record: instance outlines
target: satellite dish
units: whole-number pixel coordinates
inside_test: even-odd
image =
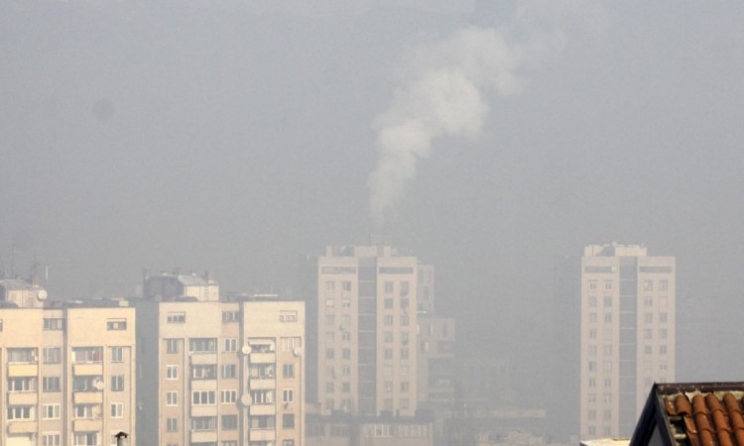
[[[246,407],[250,406],[252,402],[251,399],[250,394],[246,394],[248,393],[244,394],[240,397],[240,404],[245,407]]]
[[[94,381],[93,385],[95,389],[100,391],[104,389],[104,385],[102,381],[102,380],[99,379]]]
[[[241,348],[241,352],[245,355],[249,355],[252,351],[252,349],[250,345],[246,344]]]
[[[293,351],[294,356],[296,357],[300,357],[302,353],[302,352],[301,348],[295,348]]]
[[[42,289],[37,292],[37,298],[39,301],[43,301],[48,297],[48,293],[44,290]]]

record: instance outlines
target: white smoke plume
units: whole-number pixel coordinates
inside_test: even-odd
[[[377,133],[378,165],[369,177],[370,199],[370,214],[378,225],[383,224],[385,213],[401,200],[405,185],[415,177],[419,159],[429,157],[436,139],[444,136],[477,138],[489,111],[489,96],[492,91],[502,96],[518,94],[526,84],[522,72],[540,65],[545,58],[560,52],[566,42],[562,30],[567,18],[585,10],[584,6],[594,3],[586,0],[522,2],[517,9],[515,18],[511,24],[496,28],[468,27],[457,32],[450,38],[421,51],[417,56],[412,79],[395,93],[390,108],[376,118],[374,124]]]

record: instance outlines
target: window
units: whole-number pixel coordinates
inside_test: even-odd
[[[391,315],[388,315],[384,316],[384,325],[387,326],[392,326],[394,321],[393,316]]]
[[[610,312],[604,314],[604,322],[607,323],[611,323],[612,321],[612,313]]]
[[[251,416],[249,420],[249,424],[251,429],[259,430],[268,429],[274,429],[275,425],[275,420],[274,416],[258,415],[260,416]]]
[[[597,337],[597,329],[590,329],[589,332],[589,338],[592,339],[596,339]]]
[[[603,383],[603,387],[608,388],[612,386],[612,379],[610,378],[604,378]]]
[[[52,420],[60,418],[60,404],[45,404],[42,409],[43,411],[42,417],[46,420]]]
[[[98,445],[98,432],[82,432],[80,433],[74,433],[74,446],[93,446]]]
[[[186,322],[186,313],[184,312],[169,312],[168,314],[167,312],[166,320],[168,324],[182,324]]]
[[[237,339],[233,338],[227,338],[223,340],[223,351],[228,352],[235,352],[238,350],[237,345]]]
[[[597,346],[595,345],[589,345],[589,356],[596,356],[597,352]]]
[[[27,392],[35,390],[35,383],[31,377],[17,377],[13,378],[8,378],[8,391],[13,392]]]
[[[43,330],[64,330],[64,319],[58,318],[44,318],[43,323]]]
[[[650,280],[644,280],[643,285],[643,290],[646,291],[652,291],[653,289],[653,282]]]
[[[189,342],[190,352],[193,353],[216,352],[216,338],[192,338]]]
[[[8,363],[37,363],[37,350],[34,348],[12,348],[7,350],[8,358]]]
[[[123,418],[123,403],[112,403],[110,407],[110,416],[113,418]]]
[[[660,312],[662,313],[659,313],[659,322],[662,323],[667,323],[668,321],[668,313],[664,312]]]
[[[127,328],[127,320],[125,319],[108,319],[107,322],[107,330],[114,331],[122,330],[126,330]]]
[[[197,431],[212,431],[216,430],[216,417],[210,417],[195,417],[191,419],[191,429]]]
[[[180,353],[180,340],[176,339],[166,339],[166,352],[169,354],[175,354]]]
[[[61,446],[61,437],[59,433],[42,433],[42,446]]]
[[[606,281],[608,280],[604,281],[604,289],[607,290],[612,290],[612,281]]]
[[[644,354],[647,355],[651,355],[652,353],[652,346],[650,345],[645,345],[644,348]]]
[[[666,345],[662,345],[659,347],[659,351],[660,355],[666,355],[667,353],[667,347]]]
[[[351,358],[351,349],[347,348],[343,348],[342,351],[342,358],[346,360],[352,359]]]
[[[611,372],[612,370],[612,362],[610,361],[604,361],[603,368],[604,368],[604,372]]]
[[[293,364],[284,364],[282,368],[283,376],[285,378],[290,378],[294,377],[294,368]]]
[[[284,389],[283,392],[283,403],[290,403],[294,401],[293,394],[294,396],[293,390],[291,389]]]
[[[86,392],[101,391],[103,388],[103,382],[100,376],[74,376],[73,379],[73,392]]]
[[[611,308],[613,305],[613,301],[612,296],[605,296],[603,299],[604,307],[609,308]]]
[[[394,305],[393,304],[393,299],[391,298],[388,298],[384,299],[384,309],[393,309]]]
[[[221,420],[222,430],[237,430],[238,422],[237,415],[222,415]]]
[[[646,307],[650,307],[653,305],[653,301],[652,297],[648,296],[645,296],[644,299],[644,306]]]
[[[385,348],[384,351],[384,358],[387,359],[392,359],[393,357],[393,349],[391,348]]]
[[[407,297],[409,294],[410,289],[410,285],[408,281],[401,281],[399,284],[399,293],[401,297]]]
[[[167,432],[178,432],[178,419],[176,418],[167,418],[166,427]]]
[[[33,419],[33,415],[32,406],[7,406],[7,420],[28,420]]]
[[[588,382],[588,386],[591,388],[596,388],[596,378],[589,378]]]
[[[668,331],[667,329],[660,329],[659,332],[659,338],[663,340],[667,339]]]
[[[191,371],[191,378],[197,380],[216,379],[217,375],[216,370],[217,370],[216,365],[212,364],[206,365],[196,365],[192,366]]]
[[[238,311],[223,311],[222,314],[222,322],[224,323],[228,323],[239,322],[240,318],[240,312]]]
[[[73,348],[73,362],[78,363],[100,363],[102,360],[102,347],[80,347],[78,348]]]
[[[333,281],[326,281],[326,294],[328,295],[333,294],[335,287],[335,285]]]
[[[405,310],[406,310],[409,308],[410,304],[410,302],[408,298],[401,298],[399,304],[400,309]]]
[[[292,414],[283,414],[282,419],[282,427],[285,429],[293,429],[294,427],[294,415]]]
[[[124,348],[122,347],[112,347],[111,350],[111,362],[116,363],[120,363],[124,361]]]
[[[644,314],[644,323],[649,324],[653,322],[653,315],[651,312],[647,312],[645,313]]]
[[[332,298],[326,298],[325,305],[329,308],[333,308],[335,305],[335,299],[331,297]]]
[[[589,410],[588,415],[589,420],[595,420],[596,418],[596,410]]]
[[[589,299],[589,307],[592,308],[596,308],[597,306],[597,296],[590,296]]]
[[[330,381],[328,382],[327,382],[325,387],[326,391],[326,393],[333,393],[335,390],[335,383],[331,381]]]
[[[597,288],[597,282],[596,280],[593,280],[589,281],[589,289],[592,290],[596,290]]]
[[[57,347],[53,347],[49,348],[43,348],[43,362],[46,364],[57,364],[61,362],[61,348]]]
[[[116,392],[123,391],[124,389],[124,375],[114,375],[112,376],[111,377],[111,391]]]
[[[611,344],[607,344],[603,346],[603,355],[608,356],[608,355],[612,355],[612,350],[613,352],[612,346]]]
[[[194,391],[192,394],[192,403],[195,405],[211,405],[215,404],[215,391]]]
[[[237,400],[237,390],[222,390],[221,393],[221,403],[224,404],[231,403],[235,403]]]
[[[408,359],[409,357],[409,349],[407,348],[401,348],[400,351],[400,358],[403,359]]]
[[[334,355],[335,353],[333,348],[327,348],[326,351],[326,359],[332,360],[333,358],[334,360]]]
[[[166,379],[169,380],[177,380],[178,378],[178,366],[176,365],[167,365],[166,368]]]
[[[237,375],[237,365],[233,364],[223,364],[221,367],[221,377],[224,378],[235,378]]]
[[[391,381],[385,381],[384,384],[384,392],[387,393],[392,393],[393,389],[393,382]]]
[[[170,391],[166,392],[166,405],[169,406],[177,406],[178,404],[178,392],[176,391]]]
[[[593,312],[589,313],[589,322],[592,323],[596,323],[597,321],[597,314],[596,312]]]
[[[253,379],[270,379],[274,377],[274,364],[266,364],[260,363],[258,364],[250,364],[249,369],[249,377]]]
[[[409,316],[407,315],[401,315],[400,318],[400,325],[403,326],[408,326],[409,324]]]
[[[602,399],[603,403],[608,404],[612,402],[612,395],[609,393],[603,393],[603,397]]]
[[[603,420],[608,421],[612,419],[612,411],[610,410],[604,410],[603,415]]]
[[[274,394],[272,390],[251,390],[250,393],[251,400],[253,404],[260,405],[274,404]]]
[[[287,440],[283,440],[282,445],[283,446],[293,446],[295,445],[294,440],[289,439]]]
[[[97,415],[100,410],[100,405],[96,404],[78,404],[74,406],[74,412],[75,418],[86,419],[92,419]]]
[[[589,361],[588,364],[588,371],[592,372],[596,371],[596,361]]]
[[[594,393],[589,393],[588,396],[588,402],[591,403],[596,403],[596,394]]]
[[[42,378],[43,386],[43,392],[60,392],[61,388],[61,380],[59,376],[47,376]]]
[[[669,281],[667,280],[660,280],[659,283],[659,290],[664,292],[668,291]]]
[[[342,392],[347,393],[348,393],[351,391],[350,387],[350,383],[348,382],[343,382],[342,385]]]
[[[351,292],[352,286],[352,285],[350,281],[346,281],[342,282],[342,290],[345,292]]]
[[[387,331],[385,332],[384,333],[384,342],[387,343],[392,343],[394,338],[393,337],[393,332],[391,331]]]
[[[348,309],[351,308],[351,299],[345,298],[343,299],[342,300],[342,308]]]
[[[279,321],[284,323],[297,322],[298,318],[297,312],[295,311],[281,311],[279,317]]]
[[[390,281],[386,281],[384,284],[384,292],[389,295],[393,293],[394,291],[394,282]]]
[[[335,325],[335,320],[334,315],[330,314],[331,315],[326,315],[325,320],[325,325],[327,326],[331,326]]]

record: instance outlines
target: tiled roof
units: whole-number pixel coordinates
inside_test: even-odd
[[[654,386],[631,442],[631,446],[646,446],[651,438],[641,441],[653,427],[657,428],[664,444],[671,446],[744,446],[744,383],[692,383],[688,384],[658,384]]]

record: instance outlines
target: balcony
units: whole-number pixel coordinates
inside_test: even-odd
[[[27,434],[36,433],[38,425],[36,420],[12,420],[8,422],[8,434]]]
[[[191,390],[200,390],[215,391],[217,388],[217,379],[201,379],[197,380],[195,379],[190,380]]]
[[[73,393],[74,404],[95,404],[103,402],[103,397],[102,392],[99,391],[91,392],[78,391]]]
[[[8,377],[15,377],[38,376],[38,365],[34,363],[35,364],[8,364]]]
[[[34,406],[38,404],[38,392],[8,392],[8,405],[15,406]]]
[[[267,404],[255,405],[255,404],[250,406],[250,415],[276,415],[276,408],[274,404]]]
[[[216,430],[205,431],[199,430],[191,430],[191,443],[215,443],[217,440],[217,434]]]
[[[196,365],[208,365],[217,364],[217,353],[193,353],[189,355],[191,364]]]
[[[191,417],[195,417],[216,416],[217,414],[217,405],[191,405]]]
[[[73,421],[73,427],[74,431],[78,432],[82,432],[99,431],[102,429],[102,421],[99,417],[98,419],[77,419]]]
[[[271,429],[251,429],[249,433],[250,437],[250,441],[273,441],[276,439],[276,435],[275,430]]]
[[[250,356],[250,363],[254,364],[271,363],[276,363],[276,354],[273,352],[269,352],[267,353],[252,353]]]
[[[251,390],[273,389],[276,387],[276,383],[274,379],[258,379],[252,378],[249,382],[249,386]]]
[[[101,363],[79,363],[73,365],[73,371],[74,375],[81,376],[99,376],[103,375],[103,367]]]

